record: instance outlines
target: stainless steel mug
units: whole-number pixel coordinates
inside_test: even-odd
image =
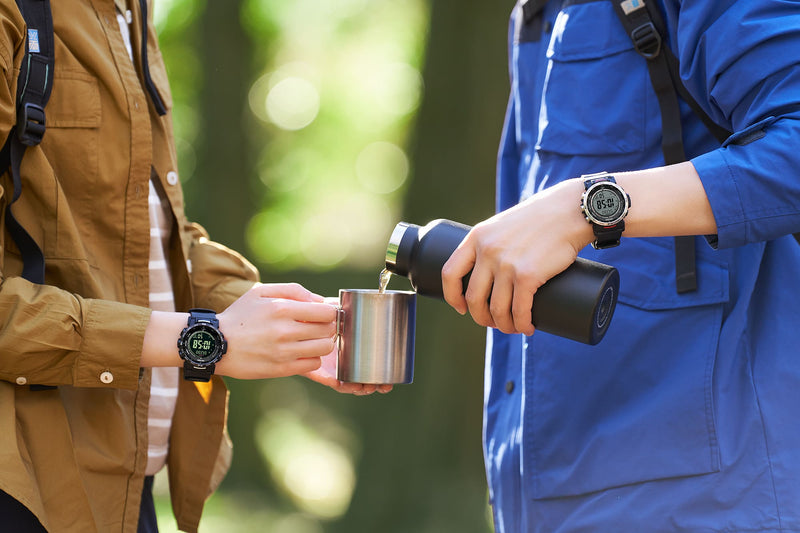
[[[411,383],[413,379],[415,329],[416,313],[416,293],[408,291],[384,291],[361,289],[340,289],[339,294],[340,306],[337,319],[338,348],[337,379],[347,382],[375,384],[392,384]]]

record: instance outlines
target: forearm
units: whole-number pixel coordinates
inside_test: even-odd
[[[686,162],[674,165],[639,171],[612,173],[617,183],[631,196],[631,206],[625,221],[624,237],[649,237],[716,234],[715,219],[702,183],[693,165]],[[528,215],[515,222],[517,228],[521,226],[539,227],[538,239],[561,235],[571,244],[576,253],[595,239],[592,228],[580,211],[579,200],[585,189],[582,177],[576,177],[543,191],[495,218],[506,218],[516,210],[527,211]]]
[[[631,208],[625,220],[625,231],[623,235],[627,237],[648,237],[716,234],[716,225],[713,213],[701,181],[693,165],[687,161],[679,164],[647,170],[614,174],[617,181],[631,197]]]
[[[178,354],[177,342],[181,332],[188,322],[188,313],[176,313],[153,311],[145,332],[140,367],[176,367],[181,366],[182,362]]]

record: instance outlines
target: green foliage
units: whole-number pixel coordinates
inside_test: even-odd
[[[379,263],[386,239],[398,214],[409,166],[404,146],[423,87],[419,70],[426,27],[425,6],[421,0],[327,0],[303,0],[288,2],[280,0],[249,0],[245,3],[243,21],[254,43],[270,41],[269,47],[256,52],[258,75],[250,90],[249,107],[259,126],[253,134],[260,137],[257,173],[265,189],[261,208],[249,225],[247,239],[255,258],[273,270],[302,269],[328,270],[339,265],[374,269]]]

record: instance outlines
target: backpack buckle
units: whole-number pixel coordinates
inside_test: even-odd
[[[649,60],[657,57],[660,52],[662,42],[662,38],[656,30],[652,22],[646,22],[633,30],[631,33],[631,38],[634,44],[636,50],[640,55]]]
[[[21,143],[27,146],[34,146],[39,144],[42,140],[46,127],[46,119],[43,107],[33,103],[28,102],[21,106],[18,112],[17,133],[19,139]]]

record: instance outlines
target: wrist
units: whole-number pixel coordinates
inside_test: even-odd
[[[175,367],[182,366],[182,362],[179,356],[177,346],[175,341],[179,336],[182,330],[186,326],[189,315],[185,313],[180,313],[152,311],[144,336],[140,367]]]
[[[595,240],[595,236],[591,224],[588,224],[580,208],[580,199],[585,190],[584,184],[582,178],[574,178],[563,181],[552,189],[558,189],[558,193],[561,199],[559,203],[561,212],[568,215],[567,223],[565,228],[567,232],[567,238],[577,253]]]

